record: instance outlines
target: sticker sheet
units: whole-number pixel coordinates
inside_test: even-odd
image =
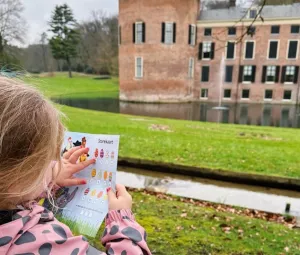
[[[87,147],[89,148],[89,152],[80,156],[79,162],[82,162],[88,159],[96,158],[96,163],[84,169],[76,176],[87,180],[87,184],[73,187],[65,187],[58,191],[55,198],[56,204],[57,205],[56,216],[60,217],[70,228],[78,230],[81,234],[95,237],[108,211],[108,207],[107,188],[110,187],[115,191],[116,179],[116,175],[118,158],[119,136],[105,135],[97,135],[67,132],[65,136],[64,144],[62,150],[62,154],[67,151],[76,146]]]

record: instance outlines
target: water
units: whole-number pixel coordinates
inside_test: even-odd
[[[285,207],[287,203],[291,203],[291,215],[300,215],[300,192],[296,192],[244,185],[198,178],[189,177],[177,175],[160,173],[145,170],[119,167],[117,178],[117,182],[133,188],[145,188],[154,191],[161,192],[184,197],[203,200],[213,202],[253,209],[275,213],[285,213]]]
[[[229,109],[225,111],[216,111],[211,108],[218,106],[217,104],[203,103],[198,102],[188,103],[160,104],[139,103],[121,102],[117,99],[109,99],[54,99],[55,102],[74,107],[103,111],[143,116],[161,117],[164,118],[189,120],[207,122],[230,123],[248,125],[266,126],[289,127],[300,128],[300,116],[299,109],[294,105],[281,105],[259,104],[222,104]]]

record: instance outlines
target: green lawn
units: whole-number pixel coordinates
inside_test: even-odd
[[[147,230],[148,238],[148,244],[154,255],[210,255],[224,254],[241,255],[259,255],[300,254],[300,231],[296,229],[292,230],[285,226],[278,224],[228,213],[222,213],[210,208],[201,207],[180,202],[175,197],[173,201],[161,199],[154,196],[145,194],[142,192],[132,192],[134,203],[134,210],[138,222]],[[103,228],[96,239],[91,239],[91,244],[95,246],[99,249],[104,249],[99,241]],[[288,254],[285,249],[289,250]]]
[[[121,134],[120,157],[137,158],[161,162],[170,163],[214,169],[218,169],[267,175],[300,178],[300,159],[299,155],[300,147],[300,130],[268,127],[263,127],[207,123],[133,116],[86,110],[64,106],[59,106],[69,119],[66,123],[71,131],[94,133],[115,134]],[[94,80],[90,77],[78,77],[71,79],[61,76],[51,78],[43,78],[38,81],[39,86],[48,96],[75,97],[81,98],[86,97],[112,97],[118,94],[117,80]]]

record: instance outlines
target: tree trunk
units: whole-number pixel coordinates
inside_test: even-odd
[[[69,74],[69,78],[72,78],[72,74],[71,63],[69,58],[67,58],[68,70]]]

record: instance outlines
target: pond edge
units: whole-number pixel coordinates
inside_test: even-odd
[[[159,162],[141,159],[130,158],[124,157],[119,157],[118,163],[120,167],[121,166],[144,169],[162,173],[169,173],[201,178],[210,179],[235,183],[257,186],[296,191],[300,191],[300,179],[266,175],[262,175],[249,173],[235,172],[226,170],[205,168],[190,166],[178,165],[170,163]]]

